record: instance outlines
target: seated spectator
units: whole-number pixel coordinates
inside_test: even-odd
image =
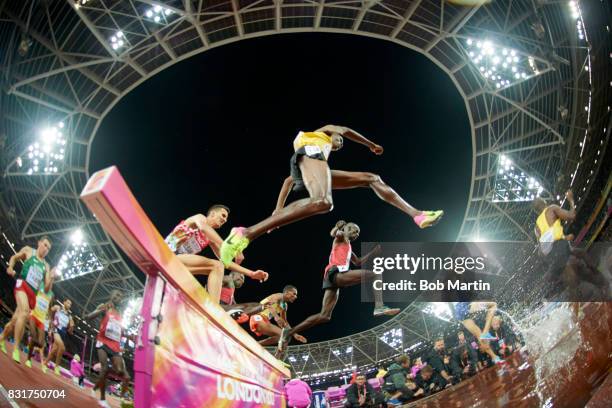
[[[424,365],[421,357],[417,357],[419,358],[416,358],[415,362],[411,368],[410,373],[410,378],[412,379],[416,378],[416,375],[421,369]]]
[[[444,357],[447,353],[445,348],[444,339],[442,338],[437,338],[434,343],[434,347],[426,357],[426,361],[428,365],[432,367],[436,373],[442,377],[446,382],[451,383],[453,382],[453,378],[449,373],[450,369],[445,363]]]
[[[425,365],[418,373],[415,379],[415,383],[418,388],[423,390],[423,395],[427,396],[432,394],[443,389],[450,384],[429,365]]]
[[[413,398],[413,391],[406,386],[407,378],[410,366],[410,360],[408,356],[404,355],[400,355],[393,364],[389,366],[388,371],[384,378],[385,378],[384,390],[393,398],[403,403]]]
[[[491,342],[491,347],[496,354],[503,358],[508,356],[513,353],[516,348],[517,340],[515,333],[508,325],[503,322],[500,316],[494,316],[491,323],[491,333],[499,339]]]
[[[475,374],[478,368],[478,358],[477,354],[467,342],[465,342],[457,346],[453,351],[451,355],[451,360],[450,367],[452,375],[456,381],[459,381]]]
[[[306,408],[310,406],[312,395],[312,391],[307,383],[297,378],[289,380],[285,386],[285,392],[287,396],[287,406],[291,408]]]
[[[383,398],[382,394],[376,392],[371,385],[367,382],[364,374],[356,374],[355,382],[346,389],[346,397],[347,399],[346,408],[373,408],[386,407],[386,403]]]

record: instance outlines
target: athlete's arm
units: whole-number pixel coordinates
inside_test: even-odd
[[[87,315],[84,315],[83,319],[88,320],[94,319],[95,318],[105,313],[108,307],[107,304],[100,304],[93,312]]]
[[[223,241],[216,231],[211,227],[207,224],[205,215],[198,214],[193,216],[186,219],[185,222],[188,225],[192,227],[194,226],[200,230],[210,241],[211,245],[215,245],[218,249],[222,245]]]
[[[565,210],[558,206],[553,206],[552,209],[557,217],[563,221],[574,221],[576,214],[576,210],[572,192],[571,190],[566,193],[566,197],[570,205],[570,210]]]
[[[273,214],[282,209],[285,205],[287,198],[290,193],[294,183],[293,179],[290,174],[284,181],[278,197],[276,207]]]
[[[32,248],[27,246],[21,248],[17,253],[10,257],[9,262],[7,269],[7,273],[13,278],[16,274],[14,268],[15,264],[18,260],[23,262],[28,259],[32,252]]]
[[[44,288],[45,292],[49,292],[51,290],[55,278],[55,274],[56,268],[50,268],[48,264],[45,262],[46,269],[45,280]]]
[[[261,282],[267,280],[269,275],[267,272],[260,270],[253,271],[247,268],[243,267],[239,265],[232,261],[227,268],[232,271],[240,273],[252,279],[257,280]]]
[[[232,261],[227,267],[228,270],[234,271],[249,277],[254,280],[265,281],[268,279],[268,273],[261,270],[253,271],[238,264]],[[220,252],[219,247],[211,242],[211,248],[215,254],[218,259],[220,259]],[[217,232],[213,230],[216,233]]]
[[[73,334],[74,324],[74,322],[72,316],[70,316],[69,321],[68,328],[67,330],[69,334]]]
[[[355,265],[359,266],[361,265],[368,260],[373,256],[381,252],[381,247],[380,245],[376,245],[371,251],[364,256],[362,257],[358,257],[353,251],[351,254],[351,262]]]
[[[369,148],[373,152],[378,155],[382,154],[383,150],[382,146],[376,144],[365,137],[359,133],[347,127],[338,126],[334,125],[327,125],[317,130],[321,132],[337,133],[350,140],[363,145]]]

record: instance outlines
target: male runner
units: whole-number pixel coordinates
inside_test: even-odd
[[[259,303],[265,308],[260,312],[250,317],[250,330],[257,336],[267,336],[269,337],[259,342],[261,345],[266,346],[277,343],[281,334],[281,329],[290,327],[287,318],[288,303],[293,303],[297,298],[297,288],[292,285],[287,285],[283,288],[283,292],[270,295]],[[293,334],[294,338],[303,343],[307,341],[304,337],[298,334]],[[271,323],[272,318],[276,321],[277,325]]]
[[[456,319],[462,323],[462,324],[479,342],[481,350],[488,354],[492,359],[494,363],[500,363],[502,360],[494,353],[487,341],[496,340],[498,339],[489,333],[492,319],[497,309],[497,304],[494,302],[459,302],[454,306]],[[475,315],[485,310],[486,309],[486,314],[485,325],[481,331],[480,327],[475,323],[474,319]]]
[[[53,344],[47,358],[43,363],[46,370],[47,363],[55,357],[55,374],[60,375],[60,365],[61,359],[65,350],[65,341],[68,334],[73,334],[74,322],[71,313],[71,309],[72,301],[69,299],[65,299],[62,305],[54,305],[51,309],[52,322],[51,327],[51,332],[53,340]]]
[[[253,226],[246,228],[233,228],[230,234],[221,247],[221,260],[226,266],[247,247],[249,243],[264,233],[274,229],[314,215],[329,212],[333,209],[332,189],[347,189],[361,187],[370,187],[378,197],[409,215],[420,228],[424,228],[435,225],[443,215],[443,211],[421,211],[414,208],[404,200],[376,174],[364,172],[353,172],[330,170],[327,160],[331,151],[339,150],[343,145],[343,137],[368,147],[374,154],[380,155],[384,152],[382,146],[375,144],[357,132],[346,127],[328,125],[311,132],[299,132],[293,143],[295,152],[290,162],[290,176],[286,178],[278,198],[276,209],[271,216]],[[295,191],[306,189],[311,197],[298,200],[284,208],[284,204],[292,186]]]
[[[46,324],[48,324],[48,317],[54,296],[52,290],[46,291],[44,289],[44,284],[41,283],[41,285],[36,297],[36,304],[31,313],[29,325],[30,331],[30,340],[28,344],[28,354],[25,364],[28,368],[32,367],[31,359],[33,354],[34,354],[35,348],[40,349],[41,365],[43,372],[46,372],[46,366],[44,363],[44,356],[43,349],[45,345]]]
[[[84,317],[84,319],[89,320],[102,316],[100,326],[95,345],[101,367],[99,380],[95,385],[94,390],[100,389],[100,400],[99,404],[104,407],[110,407],[105,399],[106,388],[106,377],[109,373],[108,362],[108,357],[111,356],[112,370],[116,374],[122,377],[122,394],[125,395],[130,378],[123,359],[120,343],[123,331],[121,314],[116,307],[122,299],[122,293],[117,290],[112,290],[110,299],[107,303],[99,305],[95,311]]]
[[[380,248],[378,247],[366,255],[360,258],[352,251],[351,242],[359,238],[360,228],[356,223],[339,220],[329,234],[334,238],[328,264],[325,269],[322,287],[324,293],[321,310],[319,313],[310,316],[292,329],[284,330],[279,346],[284,349],[283,343],[291,336],[317,325],[329,322],[334,308],[338,300],[340,288],[344,288],[362,283],[362,281],[382,280],[382,275],[375,275],[372,271],[360,269],[350,270],[350,264],[361,265],[378,252]],[[401,309],[389,308],[383,304],[382,291],[374,289],[375,306],[373,316],[394,315],[399,313]]]
[[[6,354],[6,349],[5,342],[6,338],[11,332],[10,327],[14,324],[14,336],[15,342],[12,357],[16,363],[20,363],[20,353],[19,351],[26,324],[30,316],[31,310],[35,309],[36,301],[36,295],[42,283],[46,292],[51,289],[52,277],[52,273],[48,264],[45,259],[51,247],[51,241],[47,236],[43,236],[38,242],[37,249],[26,246],[10,258],[7,272],[11,277],[15,277],[16,273],[14,269],[15,263],[19,260],[23,262],[20,274],[17,279],[14,291],[16,303],[16,309],[12,320],[6,325],[5,329],[0,337],[0,349]]]
[[[215,230],[221,227],[226,222],[229,215],[228,207],[221,205],[213,205],[207,212],[206,216],[199,214],[190,217],[178,224],[165,240],[172,251],[176,253],[179,259],[189,270],[193,275],[208,275],[207,288],[213,302],[219,303],[221,289],[224,272],[223,264],[217,260],[213,260],[198,254],[210,245],[214,253],[218,256],[222,240]],[[262,270],[252,271],[233,262],[226,263],[227,268],[257,280],[264,281],[268,279],[268,274]],[[242,256],[239,256],[238,262],[242,262]]]
[[[263,310],[263,305],[256,302],[244,303],[236,304],[234,297],[235,290],[241,288],[244,283],[244,275],[234,271],[233,270],[230,274],[223,277],[223,284],[221,290],[220,305],[225,310],[240,324],[247,322],[250,316]]]

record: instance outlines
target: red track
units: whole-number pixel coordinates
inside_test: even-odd
[[[33,362],[32,368],[27,368],[24,364],[25,356],[22,352],[22,364],[17,364],[11,359],[12,345],[7,343],[8,356],[0,351],[0,383],[6,391],[13,390],[27,390],[31,389],[44,390],[64,390],[65,398],[61,399],[15,399],[11,401],[22,407],[66,408],[70,407],[81,408],[93,408],[98,406],[97,401],[99,397],[99,393],[94,397],[89,388],[81,389],[73,384],[71,380],[55,375],[51,369],[45,375],[37,362]],[[14,406],[0,394],[0,408],[8,408]],[[120,404],[118,399],[107,395],[107,400],[113,408],[118,408]]]

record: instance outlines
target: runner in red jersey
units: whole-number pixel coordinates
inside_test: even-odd
[[[221,289],[220,305],[225,310],[240,324],[247,322],[250,316],[263,310],[263,306],[259,303],[255,302],[243,303],[237,304],[234,297],[235,291],[243,286],[244,282],[244,275],[233,271],[230,274],[223,277],[223,285]]]
[[[97,351],[99,361],[101,365],[100,377],[94,388],[100,390],[100,405],[104,407],[110,407],[105,399],[106,378],[109,373],[108,360],[110,355],[112,366],[112,371],[116,374],[122,377],[122,394],[126,393],[130,377],[127,371],[125,363],[122,356],[122,349],[120,344],[123,333],[122,320],[121,314],[116,307],[122,299],[122,293],[117,290],[112,290],[110,299],[107,303],[99,305],[95,311],[84,317],[84,319],[89,320],[102,316],[102,319],[100,324],[95,346]]]
[[[218,255],[222,240],[215,230],[225,224],[229,215],[229,208],[222,205],[213,205],[207,212],[206,216],[199,214],[190,217],[180,222],[166,238],[166,243],[193,275],[208,275],[207,288],[212,299],[218,304],[223,281],[224,269],[222,262],[199,255],[206,247],[210,246],[214,253]],[[267,280],[268,274],[261,270],[253,271],[238,265],[244,258],[241,256],[237,258],[238,263],[232,262],[227,266],[228,269],[261,281]]]
[[[340,220],[336,224],[329,234],[334,238],[328,264],[325,269],[322,287],[324,294],[321,311],[309,317],[299,324],[289,330],[284,330],[279,341],[279,349],[284,348],[287,340],[295,334],[317,325],[329,322],[334,308],[338,300],[339,289],[360,284],[364,280],[382,280],[382,275],[375,275],[372,271],[360,269],[354,270],[350,269],[350,264],[361,265],[381,249],[377,248],[360,258],[352,251],[351,242],[359,237],[360,229],[357,224]],[[399,313],[400,309],[393,309],[384,305],[382,299],[382,291],[374,291],[375,305],[373,316],[394,315]]]

